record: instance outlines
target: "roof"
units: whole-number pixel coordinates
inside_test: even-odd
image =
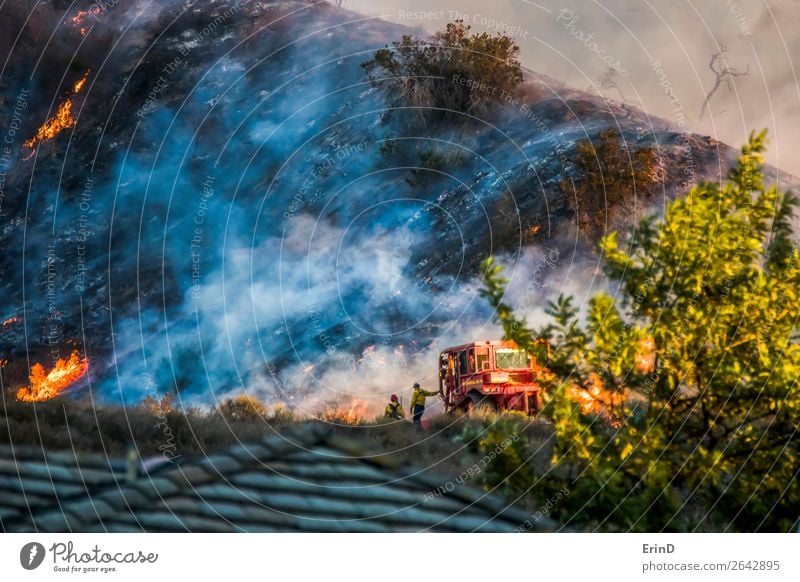
[[[86,498],[96,492],[104,490],[125,479],[126,465],[124,460],[110,459],[100,455],[71,452],[46,452],[40,448],[0,446],[0,529],[5,530],[6,520],[11,519],[18,522],[41,510],[56,508],[73,500]]]
[[[69,452],[43,453],[41,449],[0,447],[0,527],[3,531],[78,532],[126,531],[175,532],[306,532],[515,531],[532,516],[497,496],[393,462],[386,457],[366,456],[358,445],[314,424],[286,435],[274,435],[218,453],[162,463],[135,477],[125,478],[125,460],[109,460],[99,455],[77,455]],[[553,531],[557,525],[545,518],[536,521],[535,531]]]

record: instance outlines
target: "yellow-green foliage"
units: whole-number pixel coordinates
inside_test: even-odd
[[[623,243],[615,232],[601,240],[605,274],[620,283],[618,301],[602,293],[592,298],[586,323],[581,325],[569,300],[562,297],[548,308],[555,321],[539,330],[530,331],[502,300],[506,282],[492,261],[485,263],[485,295],[495,307],[507,336],[533,352],[541,349],[533,340],[542,337],[553,345],[549,366],[554,373],[547,409],[558,435],[553,464],[541,486],[546,491],[572,479],[573,492],[555,511],[563,521],[614,529],[669,530],[694,528],[786,531],[796,527],[800,497],[797,424],[800,402],[796,381],[800,374],[800,347],[796,327],[800,312],[800,255],[792,241],[790,218],[797,201],[792,195],[764,185],[762,170],[765,132],[751,136],[726,184],[700,183],[669,206],[663,218],[645,218]],[[597,376],[610,393],[632,388],[642,396],[613,410],[607,423],[584,415],[566,395],[568,388],[587,389]],[[644,339],[652,339],[655,369],[642,371],[636,358]]]
[[[495,415],[489,415],[478,424],[467,424],[464,429],[462,438],[475,458],[474,468],[480,482],[489,489],[504,492],[509,499],[515,499],[526,493],[531,484],[533,459],[524,432],[522,423],[515,418],[505,418]]]

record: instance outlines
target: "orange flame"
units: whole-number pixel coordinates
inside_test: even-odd
[[[5,320],[0,325],[0,326],[5,327],[13,324],[18,323],[19,319],[16,317],[11,317]]]
[[[73,26],[80,26],[80,33],[83,37],[88,31],[88,28],[83,25],[86,19],[90,15],[90,11],[86,10],[79,10],[70,20]]]
[[[83,24],[84,21],[89,14],[89,10],[79,10],[71,19],[72,24],[77,26]]]
[[[49,400],[60,395],[73,384],[87,374],[89,367],[88,358],[81,357],[78,351],[74,350],[68,359],[58,359],[50,373],[45,373],[44,367],[38,363],[32,366],[29,378],[30,386],[21,388],[17,393],[17,399],[26,402],[39,402]]]
[[[59,107],[54,117],[49,119],[39,128],[34,136],[28,140],[24,142],[24,146],[32,150],[39,143],[51,140],[63,130],[72,127],[77,123],[72,113],[73,102],[68,97]],[[76,95],[83,89],[89,74],[88,70],[83,77],[74,84],[72,91],[72,95]],[[32,151],[26,159],[29,159],[33,153]]]
[[[655,342],[653,338],[648,338],[640,341],[639,350],[635,356],[636,366],[639,372],[645,374],[653,371],[655,366]]]
[[[89,71],[87,71],[81,79],[77,81],[73,87],[73,94],[77,95],[83,88],[86,82],[88,77]]]
[[[366,400],[354,399],[346,413],[345,418],[347,422],[353,424],[357,423],[365,418],[369,409],[370,405]]]
[[[334,424],[348,424],[352,425],[361,423],[363,421],[367,420],[370,410],[370,402],[366,400],[356,398],[352,398],[349,405],[336,404],[326,409],[319,415],[319,419]]]
[[[598,376],[592,375],[590,385],[586,390],[572,384],[567,392],[567,396],[574,401],[580,406],[581,412],[585,415],[595,414],[607,420],[612,419],[608,409],[616,407],[622,404],[625,398],[624,394],[610,391],[604,388],[602,381]]]

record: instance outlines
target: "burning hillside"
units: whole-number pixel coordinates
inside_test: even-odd
[[[82,78],[75,83],[70,94],[59,106],[54,116],[50,118],[36,131],[35,135],[23,143],[24,147],[31,150],[27,157],[32,156],[35,149],[40,143],[54,139],[58,135],[64,130],[74,127],[76,122],[73,112],[74,98],[81,92],[88,78],[89,72],[88,70]]]
[[[363,18],[328,4],[285,0],[280,2],[159,3],[142,15],[139,2],[111,4],[94,15],[85,1],[61,11],[52,4],[14,19],[32,41],[14,53],[3,79],[10,98],[31,79],[36,88],[19,118],[28,138],[9,162],[4,192],[29,193],[4,198],[0,289],[10,313],[25,313],[24,322],[3,327],[3,358],[18,361],[23,352],[81,337],[80,353],[90,353],[101,393],[130,405],[154,393],[178,392],[189,401],[207,403],[220,396],[255,389],[277,402],[354,392],[380,400],[415,380],[434,385],[439,348],[463,343],[465,336],[496,336],[488,307],[474,296],[478,263],[491,253],[519,267],[512,285],[528,295],[526,307],[539,301],[527,287],[545,292],[563,277],[559,264],[588,265],[591,243],[574,245],[572,212],[559,183],[579,140],[617,126],[631,148],[657,145],[666,165],[663,188],[671,194],[682,182],[681,157],[690,148],[699,175],[715,175],[728,150],[710,139],[672,131],[668,123],[575,90],[562,89],[545,77],[527,73],[514,96],[525,108],[501,104],[489,113],[491,124],[458,117],[409,134],[414,115],[401,109],[388,116],[386,90],[370,82],[362,65],[367,55],[410,32],[401,26]],[[48,373],[39,366],[20,398],[52,397],[86,374],[89,362],[75,354]],[[540,246],[563,250],[563,258],[534,273],[525,273],[526,261]],[[609,223],[629,221],[635,213],[609,208]],[[60,79],[81,76],[64,95]],[[42,66],[30,72],[41,50]]]

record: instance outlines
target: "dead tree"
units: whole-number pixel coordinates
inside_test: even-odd
[[[618,71],[611,66],[606,72],[599,76],[598,75],[597,81],[601,89],[608,91],[612,90],[616,91],[619,96],[619,101],[621,109],[625,112],[625,118],[630,117],[631,113],[626,96],[619,85],[619,79],[620,75]],[[611,110],[609,101],[606,98],[606,103],[609,104],[609,113],[613,114]]]
[[[749,74],[750,65],[748,64],[745,71],[739,71],[736,69],[728,66],[725,57],[729,50],[726,46],[721,45],[719,52],[712,54],[709,66],[710,70],[716,75],[715,83],[711,90],[707,93],[706,97],[701,107],[699,118],[702,118],[705,113],[709,108],[710,101],[713,96],[724,82],[729,91],[733,92],[733,78],[741,76],[745,76]]]
[[[601,88],[605,90],[614,90],[618,93],[621,103],[627,103],[627,100],[623,92],[618,83],[619,76],[619,72],[611,66],[606,72],[599,76],[598,75],[597,81]]]

